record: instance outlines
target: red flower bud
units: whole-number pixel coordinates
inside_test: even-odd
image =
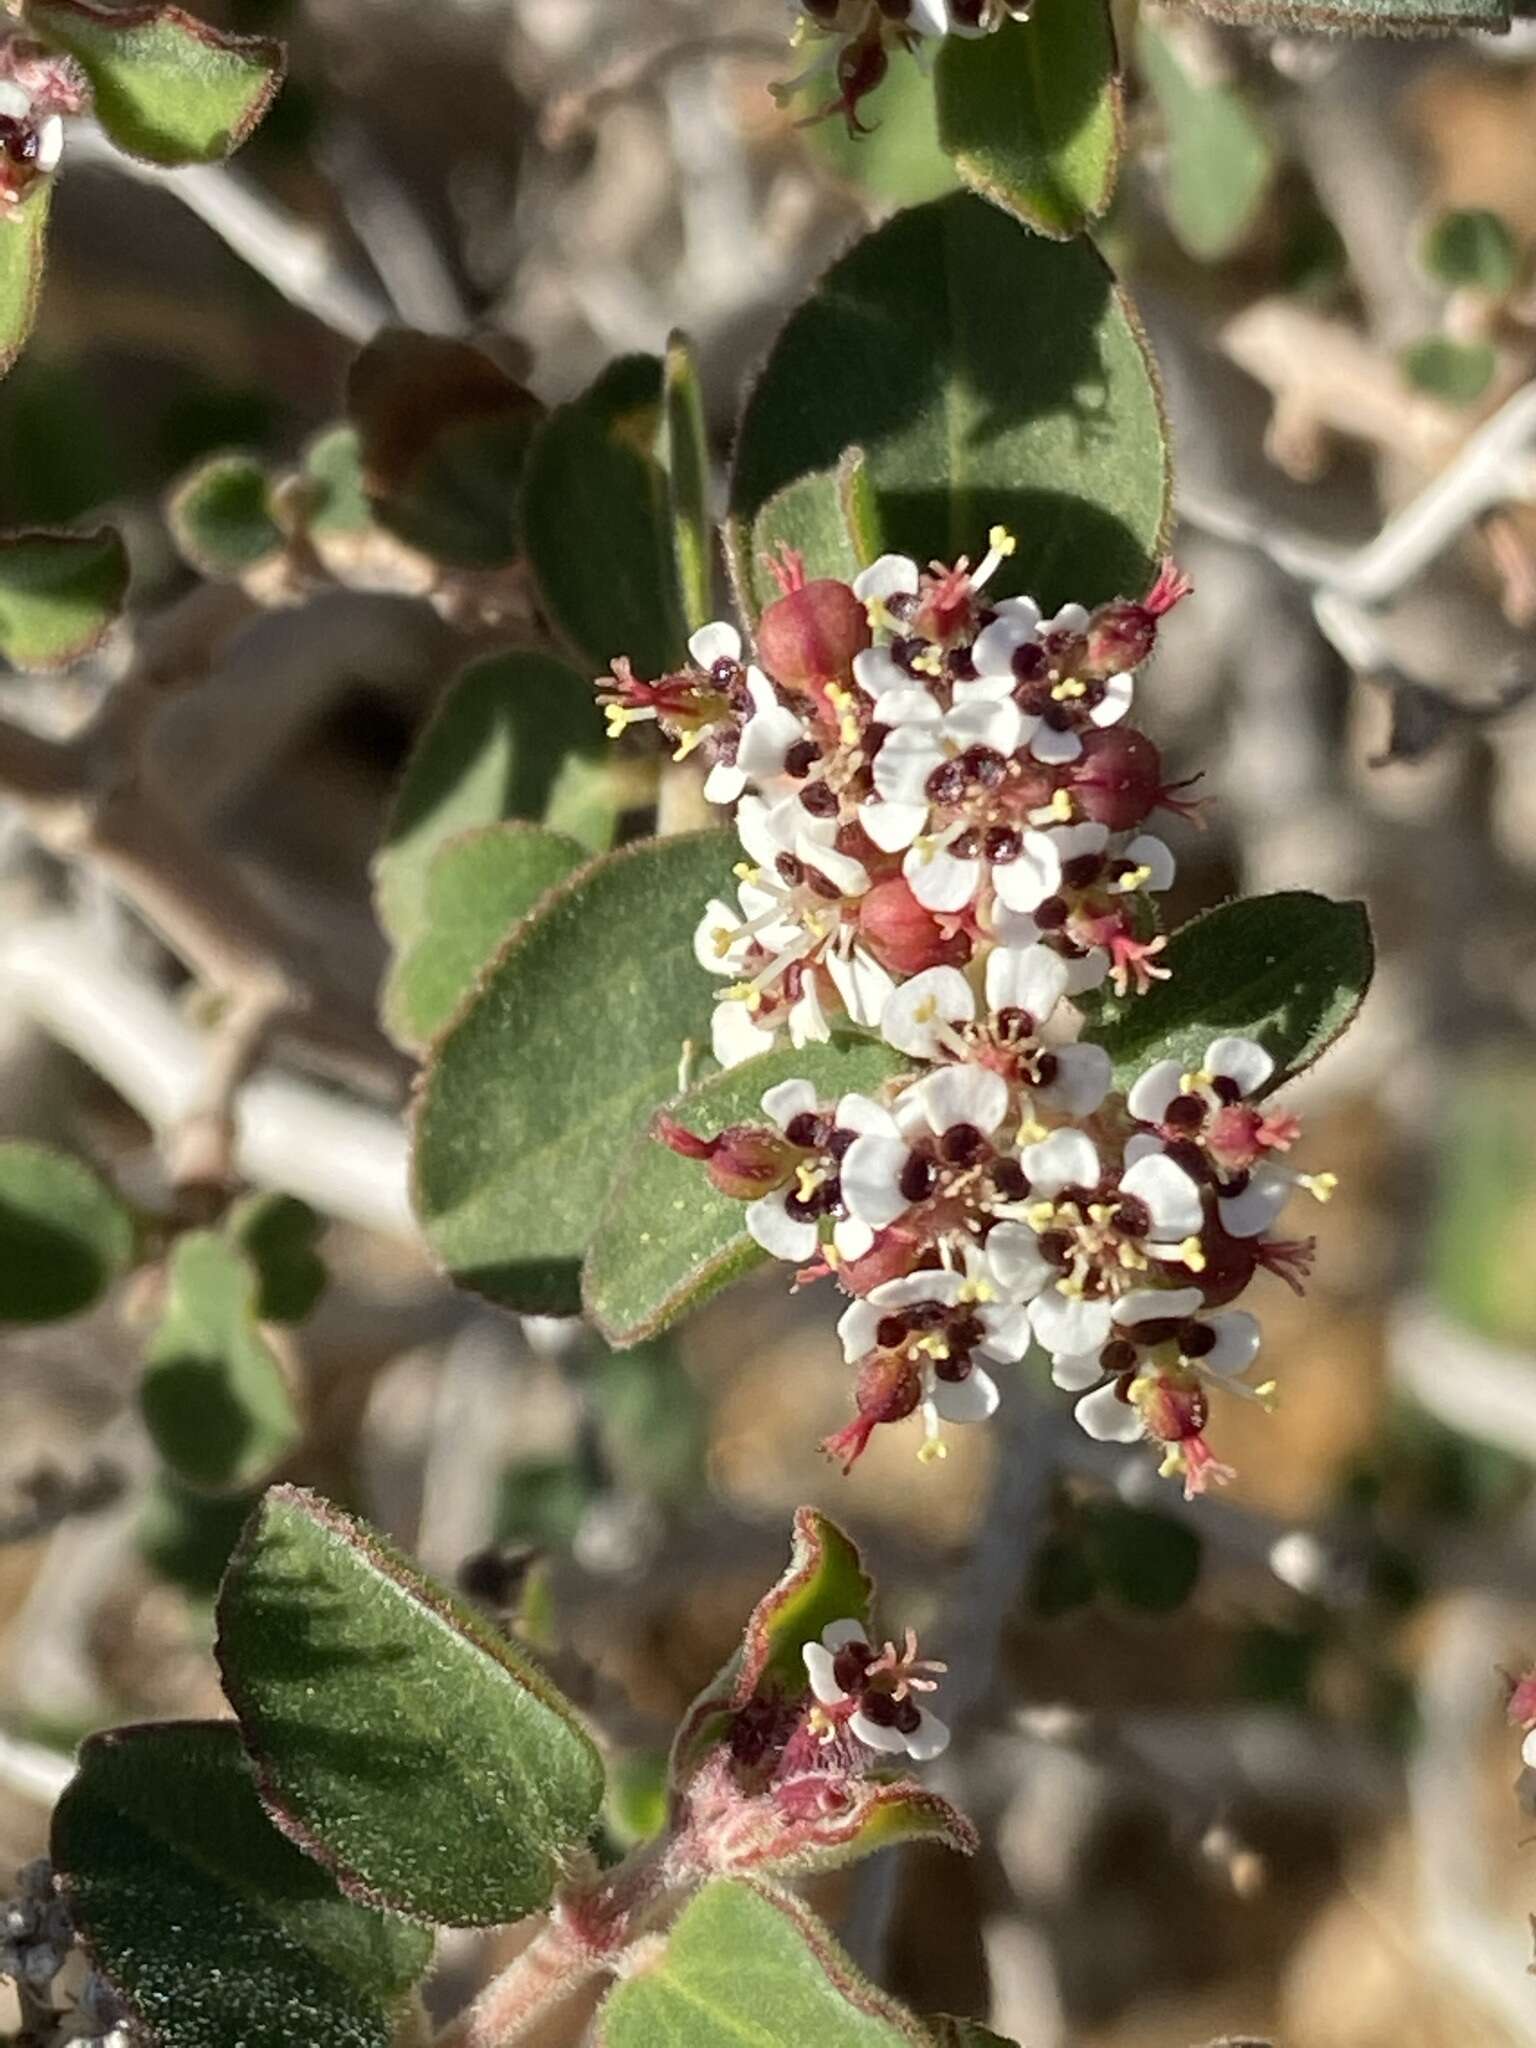
[[[904,1276],[911,1270],[918,1253],[914,1241],[905,1233],[891,1229],[878,1233],[873,1247],[859,1259],[843,1261],[837,1269],[839,1283],[850,1295],[863,1296],[890,1280]]]
[[[770,1128],[746,1125],[733,1125],[713,1139],[702,1138],[663,1113],[654,1120],[654,1135],[680,1156],[706,1162],[709,1180],[722,1193],[736,1200],[752,1201],[787,1182],[801,1153],[780,1134]]]
[[[1099,610],[1089,622],[1082,673],[1087,677],[1100,680],[1138,668],[1151,654],[1157,636],[1157,620],[1144,606],[1132,601],[1120,600]]]
[[[789,591],[765,608],[757,629],[757,650],[761,663],[773,677],[788,688],[811,692],[817,684],[848,679],[855,655],[871,646],[872,635],[865,607],[848,585],[831,579],[817,579]]]
[[[1115,832],[1129,830],[1144,821],[1157,804],[1163,788],[1160,750],[1142,732],[1121,725],[1084,733],[1082,754],[1072,768],[1069,787],[1084,817]]]
[[[907,978],[935,965],[962,965],[970,956],[970,941],[963,932],[944,933],[937,919],[918,902],[904,878],[896,876],[877,883],[859,900],[859,934],[877,960],[891,973]]]
[[[902,1420],[914,1412],[922,1398],[921,1374],[904,1356],[873,1352],[861,1367],[857,1383],[858,1413],[844,1429],[824,1440],[821,1448],[849,1471],[865,1449],[876,1427]]]

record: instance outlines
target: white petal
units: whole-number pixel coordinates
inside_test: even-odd
[[[934,1760],[948,1748],[951,1733],[945,1724],[925,1708],[919,1708],[920,1719],[918,1728],[905,1738],[906,1753],[914,1762],[924,1763]]]
[[[1013,684],[1011,675],[980,675],[974,678],[959,680],[952,685],[953,704],[958,707],[981,702],[999,702],[1011,696]],[[1029,736],[1038,720],[1022,715],[1021,740]]]
[[[854,680],[866,694],[876,701],[889,691],[913,687],[914,677],[898,664],[887,647],[880,646],[863,650],[854,656],[853,665]]]
[[[1078,759],[1084,750],[1082,740],[1075,730],[1059,730],[1043,720],[1035,731],[1030,741],[1030,752],[1037,761],[1052,765],[1067,764]]]
[[[985,1248],[988,1267],[996,1283],[1013,1301],[1022,1302],[1035,1295],[1057,1272],[1039,1252],[1037,1234],[1022,1222],[1006,1221],[999,1224],[989,1233]]]
[[[995,1131],[1009,1111],[1009,1088],[1004,1078],[993,1070],[965,1063],[943,1067],[918,1085],[924,1114],[930,1129],[939,1136],[958,1125],[972,1126],[986,1137]]]
[[[880,1015],[880,1031],[890,1045],[918,1059],[937,1060],[941,1051],[940,1029],[975,1019],[975,994],[965,976],[957,968],[941,966],[925,970],[908,981],[894,987]]]
[[[1122,1161],[1123,1168],[1128,1168],[1145,1158],[1155,1156],[1164,1150],[1163,1141],[1153,1133],[1145,1131],[1136,1131],[1124,1143]]]
[[[964,1287],[962,1276],[948,1269],[938,1268],[902,1276],[873,1289],[867,1299],[883,1312],[893,1308],[904,1308],[927,1302],[937,1302],[947,1307],[958,1303]]]
[[[830,951],[825,957],[825,964],[851,1022],[867,1028],[876,1028],[895,984],[891,975],[869,954],[856,945],[847,955]]]
[[[885,801],[927,805],[927,779],[945,758],[933,728],[925,725],[903,724],[894,727],[875,759],[873,774],[876,791]]]
[[[993,1014],[1010,1007],[1025,1011],[1038,1027],[1049,1019],[1066,990],[1066,970],[1059,954],[1039,944],[1025,947],[998,946],[987,960],[985,984],[988,1007]]]
[[[882,1753],[896,1755],[907,1754],[907,1740],[893,1728],[881,1726],[873,1721],[861,1710],[852,1716],[848,1725],[854,1736],[868,1747]]]
[[[1275,1071],[1275,1062],[1263,1046],[1251,1039],[1239,1036],[1226,1036],[1214,1040],[1206,1051],[1205,1069],[1215,1076],[1227,1078],[1239,1087],[1244,1098],[1253,1096],[1269,1081]]]
[[[948,1381],[931,1374],[926,1375],[926,1402],[941,1420],[954,1424],[970,1424],[988,1421],[1000,1405],[1000,1392],[992,1376],[979,1368],[974,1368],[962,1381]]]
[[[1190,1174],[1162,1153],[1138,1160],[1121,1177],[1121,1190],[1143,1201],[1152,1216],[1149,1236],[1175,1243],[1198,1232],[1205,1217],[1200,1189]]]
[[[694,933],[693,948],[695,960],[708,973],[719,976],[732,976],[737,972],[736,957],[747,943],[737,936],[741,922],[739,914],[727,903],[720,899],[712,899]],[[718,944],[717,935],[726,935]]]
[[[1167,1319],[1181,1319],[1194,1315],[1202,1306],[1203,1296],[1196,1288],[1180,1288],[1165,1290],[1142,1288],[1125,1293],[1117,1300],[1113,1313],[1115,1323],[1122,1327],[1130,1327],[1142,1322]]]
[[[980,860],[959,860],[944,849],[929,851],[919,844],[909,849],[903,862],[903,874],[914,895],[923,907],[933,912],[954,913],[964,909],[975,897],[983,872]]]
[[[850,1129],[862,1135],[881,1135],[894,1140],[901,1135],[899,1126],[890,1111],[869,1097],[851,1092],[844,1095],[837,1104],[835,1115],[837,1128]]]
[[[845,1311],[836,1325],[846,1364],[855,1364],[874,1348],[876,1331],[880,1320],[880,1310],[865,1300],[857,1300]]]
[[[698,629],[690,637],[688,647],[691,658],[702,669],[710,671],[718,661],[740,662],[742,647],[740,635],[734,625],[724,621],[710,622]]]
[[[1089,713],[1090,721],[1097,727],[1109,727],[1123,720],[1131,706],[1134,694],[1134,677],[1128,673],[1120,673],[1108,678],[1099,701]]]
[[[739,766],[718,762],[710,770],[705,780],[703,793],[708,802],[721,805],[732,805],[746,788],[746,777]]]
[[[1536,1727],[1526,1732],[1521,1749],[1522,1762],[1527,1768],[1536,1769]]]
[[[825,1706],[839,1705],[849,1697],[837,1683],[834,1674],[834,1657],[822,1643],[807,1643],[802,1648],[802,1655],[811,1691],[818,1702]]]
[[[1085,1396],[1076,1406],[1074,1413],[1079,1424],[1092,1439],[1103,1442],[1136,1443],[1144,1434],[1139,1412],[1135,1407],[1119,1398],[1115,1385],[1111,1384]]]
[[[787,707],[776,704],[747,721],[740,735],[736,766],[747,775],[761,780],[782,775],[787,754],[804,737],[800,719]]]
[[[1096,989],[1107,979],[1110,969],[1110,956],[1104,948],[1094,947],[1080,957],[1067,956],[1068,981],[1067,994],[1073,996]]]
[[[1040,1343],[1054,1355],[1070,1356],[1101,1348],[1112,1332],[1111,1305],[1108,1300],[1063,1295],[1058,1287],[1048,1287],[1033,1300],[1030,1309],[1031,1324]]]
[[[1055,616],[1041,625],[1041,637],[1055,633],[1078,635],[1083,633],[1089,622],[1089,613],[1082,604],[1070,603],[1061,607]]]
[[[927,687],[910,680],[905,688],[892,688],[877,700],[872,714],[875,723],[893,728],[911,725],[932,726],[939,724],[944,716],[941,706]]]
[[[844,1157],[840,1178],[844,1202],[850,1213],[878,1231],[894,1221],[910,1206],[899,1185],[911,1151],[903,1140],[874,1135],[857,1137]]]
[[[912,0],[905,25],[920,35],[935,37],[943,37],[951,26],[946,0]]]
[[[872,1249],[875,1242],[875,1234],[868,1225],[857,1219],[846,1217],[835,1222],[832,1235],[833,1246],[841,1262],[848,1263],[862,1259]]]
[[[46,173],[56,169],[61,158],[64,144],[64,127],[60,115],[53,114],[46,117],[39,126],[36,162],[39,170]]]
[[[1127,1107],[1132,1117],[1140,1122],[1154,1124],[1162,1122],[1171,1103],[1181,1092],[1182,1063],[1176,1059],[1165,1059],[1155,1063],[1137,1078],[1127,1097]]]
[[[821,1642],[824,1648],[834,1654],[851,1643],[866,1642],[868,1635],[867,1625],[854,1618],[843,1618],[828,1624],[822,1633]]]
[[[807,1080],[791,1079],[778,1084],[766,1091],[761,1099],[762,1110],[781,1131],[786,1130],[790,1122],[801,1114],[816,1110],[819,1095],[814,1084]]]
[[[988,1304],[977,1309],[978,1319],[983,1325],[984,1335],[977,1349],[980,1354],[998,1363],[1012,1363],[1021,1360],[1029,1349],[1031,1334],[1027,1313],[1023,1306],[1003,1306]]]
[[[1151,893],[1159,893],[1171,888],[1176,875],[1176,863],[1172,852],[1162,840],[1152,835],[1139,835],[1126,846],[1123,857],[1150,871],[1148,879],[1142,886]]]
[[[1252,1314],[1241,1310],[1216,1310],[1199,1319],[1216,1332],[1216,1345],[1198,1360],[1200,1367],[1219,1374],[1232,1375],[1244,1371],[1256,1358],[1261,1347],[1261,1326]]]
[[[1091,854],[1103,853],[1108,845],[1110,835],[1106,826],[1092,822],[1085,822],[1076,825],[1054,828],[1050,835],[1060,861],[1063,865],[1072,860]]]
[[[1098,1152],[1092,1140],[1083,1132],[1062,1128],[1043,1140],[1024,1148],[1019,1160],[1035,1194],[1053,1196],[1066,1186],[1094,1188],[1102,1177]]]
[[[852,586],[856,596],[866,604],[900,594],[914,594],[919,590],[920,579],[917,564],[909,558],[894,554],[886,554],[858,574]]]
[[[778,806],[771,807],[759,796],[749,794],[742,797],[736,812],[736,825],[742,845],[754,865],[772,873],[779,853],[792,850],[794,831],[784,831],[787,821]]]
[[[1097,1385],[1104,1377],[1099,1349],[1079,1354],[1058,1356],[1053,1362],[1051,1376],[1054,1384],[1063,1391],[1078,1392]]]
[[[978,745],[990,748],[1006,757],[1011,756],[1020,743],[1022,715],[1010,696],[1001,698],[979,697],[959,702],[943,720],[943,733],[946,740],[961,750]]]
[[[777,1041],[777,1032],[758,1026],[744,1002],[727,1000],[715,1004],[711,1028],[712,1054],[722,1067],[729,1069],[761,1053],[772,1049]]]
[[[1038,612],[1033,619],[1002,615],[983,629],[972,646],[971,657],[979,677],[1006,677],[1011,684],[1013,680],[1013,658],[1019,648],[1037,643]]]
[[[812,838],[803,835],[797,838],[796,854],[807,866],[814,867],[846,897],[857,897],[867,892],[870,886],[870,877],[863,865],[853,857],[842,853],[834,847],[816,843]]]
[[[1062,880],[1062,856],[1057,834],[1030,830],[1023,833],[1021,853],[1017,859],[994,867],[992,875],[994,887],[1000,899],[1011,910],[1024,913],[1031,912],[1060,889]]]
[[[1089,1116],[1100,1106],[1109,1092],[1113,1069],[1109,1054],[1100,1046],[1078,1043],[1056,1049],[1056,1074],[1050,1083],[1033,1091],[1037,1101],[1048,1107],[1076,1116]]]
[[[859,822],[869,837],[880,850],[892,853],[905,851],[921,833],[926,825],[929,807],[926,801],[909,803],[869,800],[860,805],[858,812]]]
[[[1292,1183],[1284,1176],[1261,1168],[1255,1171],[1247,1187],[1239,1195],[1219,1197],[1217,1207],[1222,1226],[1230,1236],[1248,1238],[1260,1235],[1277,1219],[1290,1197]]]
[[[774,1258],[799,1264],[813,1257],[817,1249],[818,1235],[815,1223],[791,1218],[788,1213],[784,1191],[779,1190],[747,1206],[743,1219],[747,1232],[757,1244]]]
[[[806,975],[801,994],[791,1005],[787,1013],[787,1027],[792,1045],[798,1048],[810,1043],[824,1043],[830,1041],[831,1031],[820,997],[816,975]]]
[[[24,89],[12,79],[0,79],[0,116],[14,120],[25,120],[31,114],[32,104],[30,97]]]

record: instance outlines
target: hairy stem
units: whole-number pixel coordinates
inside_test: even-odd
[[[432,2048],[510,2048],[583,1984],[601,1972],[602,1964],[568,1927],[555,1920],[541,1930],[515,1960],[468,2009],[439,2033]]]

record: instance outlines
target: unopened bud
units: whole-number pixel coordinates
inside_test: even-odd
[[[946,935],[931,912],[919,903],[905,879],[897,875],[875,884],[859,901],[859,929],[861,938],[879,963],[891,973],[905,979],[933,966],[962,964],[970,955],[970,942],[962,932]]]
[[[742,1201],[754,1200],[787,1182],[801,1153],[778,1132],[763,1126],[734,1125],[710,1140],[700,1137],[665,1114],[658,1116],[653,1127],[655,1136],[681,1156],[705,1163],[710,1182],[724,1195]]]
[[[819,578],[785,594],[766,607],[757,628],[757,650],[761,663],[774,678],[787,687],[809,692],[817,685],[849,678],[855,656],[871,646],[872,634],[865,606],[846,583]]]
[[[1209,1401],[1203,1388],[1196,1380],[1185,1383],[1161,1377],[1151,1387],[1137,1390],[1135,1400],[1148,1435],[1163,1443],[1183,1443],[1200,1435],[1208,1419]]]
[[[1162,763],[1159,748],[1140,731],[1121,725],[1084,733],[1080,758],[1072,767],[1070,789],[1084,817],[1115,832],[1130,830],[1144,821],[1156,805],[1162,790]]]

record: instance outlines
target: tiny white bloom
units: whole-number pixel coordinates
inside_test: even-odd
[[[715,621],[702,626],[691,635],[688,644],[689,655],[698,667],[707,672],[723,661],[735,664],[740,662],[742,651],[740,634],[734,625],[726,621]]]
[[[977,999],[969,981],[957,968],[941,966],[925,970],[893,988],[880,1016],[880,1030],[889,1044],[915,1058],[937,1061],[953,1050],[952,1039],[959,1025],[975,1021]]]

